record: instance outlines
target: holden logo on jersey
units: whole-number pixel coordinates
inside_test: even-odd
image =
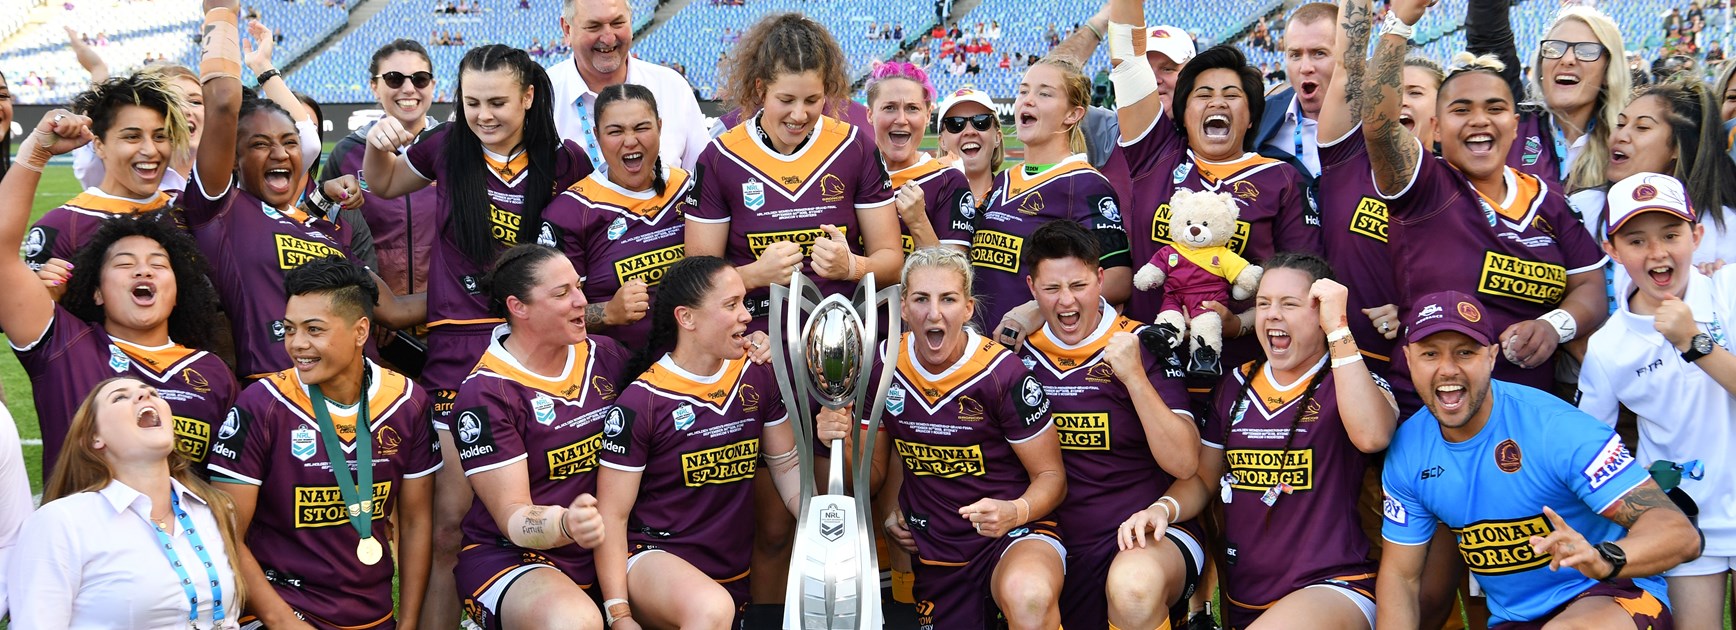
[[[894,384],[888,389],[886,399],[886,411],[891,414],[896,415],[901,415],[905,407],[906,391],[898,385]]]
[[[763,183],[757,181],[750,181],[742,184],[743,205],[750,210],[758,210],[763,206],[766,200]]]
[[[958,212],[966,219],[974,219],[976,212],[976,204],[974,195],[971,191],[965,190],[960,196],[958,200]]]
[[[479,291],[479,283],[476,277],[471,275],[466,275],[461,278],[462,285],[465,291],[472,294],[477,294]]]
[[[39,226],[32,228],[27,236],[24,244],[23,253],[24,257],[33,259],[39,256],[45,250],[47,243],[47,239],[43,228]]]
[[[464,460],[491,455],[497,451],[488,422],[485,417],[488,412],[486,408],[478,406],[461,411],[455,426],[455,437],[460,443],[459,458]]]
[[[618,239],[626,232],[628,225],[623,217],[617,217],[609,226],[607,232],[607,238],[612,241]]]
[[[1024,402],[1028,405],[1033,406],[1037,405],[1042,401],[1043,393],[1041,386],[1032,376],[1027,375],[1022,382],[1022,394]]]
[[[1108,221],[1115,224],[1121,223],[1122,219],[1116,201],[1111,197],[1106,196],[1099,199],[1097,206],[1099,213]]]
[[[605,420],[603,430],[603,435],[607,438],[616,438],[622,435],[627,429],[627,419],[625,411],[619,407],[611,408],[611,410]]]
[[[110,350],[109,367],[115,372],[119,373],[124,372],[131,367],[131,361],[125,353],[117,346],[110,344]]]
[[[459,434],[460,440],[467,444],[475,444],[481,436],[482,430],[481,422],[475,412],[467,411],[460,415],[459,424],[460,429]]]
[[[675,410],[673,414],[674,423],[677,430],[685,431],[693,425],[695,421],[695,413],[691,404],[684,404]]]
[[[1032,375],[1026,374],[1021,382],[1019,396],[1015,405],[1025,427],[1033,427],[1040,423],[1048,414],[1050,405],[1040,384]]]
[[[306,427],[299,427],[291,431],[291,454],[300,460],[305,462],[316,453],[315,432]]]
[[[541,245],[552,248],[557,246],[556,240],[554,236],[552,227],[549,223],[545,222],[540,226],[537,242]]]
[[[226,416],[224,421],[220,427],[218,434],[218,439],[223,440],[228,440],[235,436],[239,429],[239,418],[236,409],[231,409]]]
[[[287,332],[287,328],[285,324],[282,320],[274,320],[270,322],[270,331],[274,342],[283,342],[286,337]]]
[[[535,420],[544,426],[548,426],[552,424],[555,419],[555,402],[547,396],[539,393],[531,402]]]

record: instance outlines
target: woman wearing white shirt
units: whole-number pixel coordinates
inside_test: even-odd
[[[59,460],[44,490],[44,506],[25,522],[5,571],[13,627],[34,629],[121,628],[237,628],[242,596],[235,575],[233,504],[189,471],[187,463],[175,450],[170,406],[142,381],[117,377],[98,384],[76,412]]]

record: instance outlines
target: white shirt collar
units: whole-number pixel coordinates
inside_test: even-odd
[[[110,483],[98,492],[117,513],[124,512],[136,506],[149,515],[148,497],[117,479],[111,479]],[[193,492],[177,480],[171,477],[170,481],[172,492],[201,504],[205,503],[204,499]]]

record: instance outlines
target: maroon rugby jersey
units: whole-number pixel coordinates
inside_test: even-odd
[[[1507,165],[1524,173],[1535,176],[1557,188],[1561,188],[1565,156],[1558,152],[1555,133],[1548,111],[1540,108],[1521,110],[1515,139],[1509,150]]]
[[[228,315],[235,346],[236,374],[246,378],[260,378],[292,365],[283,345],[285,331],[282,324],[288,296],[284,288],[284,274],[309,260],[333,255],[349,257],[347,233],[339,237],[339,226],[296,209],[287,214],[271,207],[233,182],[224,182],[222,191],[213,197],[207,195],[195,169],[187,191],[180,198],[187,223],[210,267],[210,275]],[[367,350],[372,354],[373,342],[370,337]]]
[[[1115,536],[1117,525],[1142,506],[1157,500],[1175,480],[1156,463],[1142,422],[1125,387],[1102,355],[1114,332],[1135,332],[1144,325],[1119,315],[1105,302],[1099,327],[1076,346],[1068,346],[1055,337],[1047,325],[1027,338],[1019,353],[1046,393],[1060,442],[1068,481],[1068,494],[1053,515],[1070,545],[1093,546]],[[1192,421],[1181,363],[1171,355],[1161,358],[1140,349],[1148,380],[1171,410]],[[1191,448],[1191,444],[1161,446],[1162,449]]]
[[[1118,198],[1107,180],[1089,164],[1085,153],[1073,155],[1033,176],[1022,166],[1007,168],[995,176],[993,191],[983,205],[970,250],[970,258],[975,271],[975,291],[979,295],[976,319],[989,327],[996,326],[1008,311],[1030,300],[1030,292],[1025,279],[1030,270],[1022,260],[1024,241],[1042,225],[1055,219],[1076,222],[1090,232],[1100,229],[1123,230]]]
[[[1578,220],[1561,193],[1539,178],[1506,169],[1510,200],[1492,201],[1482,196],[1464,175],[1441,158],[1424,154],[1410,186],[1389,201],[1391,243],[1401,301],[1400,308],[1408,318],[1411,302],[1418,297],[1449,289],[1477,295],[1494,331],[1500,332],[1517,322],[1537,318],[1558,307],[1566,295],[1569,275],[1600,270],[1607,259],[1602,249]],[[1547,390],[1554,384],[1554,357],[1539,366],[1526,370],[1503,358],[1496,361],[1493,378]]]
[[[490,315],[489,300],[480,282],[487,270],[472,262],[447,235],[446,226],[450,210],[442,193],[437,221],[443,236],[437,239],[428,271],[427,314],[430,330],[429,357],[421,379],[432,389],[456,389],[486,349],[487,331],[503,320]],[[486,183],[492,234],[501,251],[517,244],[531,160],[522,153],[510,158],[484,151],[489,173],[483,178]],[[452,127],[443,125],[406,149],[407,162],[417,176],[434,183],[446,179],[446,155]],[[577,143],[564,140],[553,164],[539,166],[552,170],[554,192],[566,189],[593,171],[589,160]],[[473,333],[447,342],[447,334]],[[473,330],[446,330],[442,328],[468,328]]]
[[[1400,302],[1388,240],[1388,204],[1374,187],[1371,168],[1362,131],[1359,125],[1341,139],[1320,145],[1319,152],[1322,169],[1317,190],[1322,226],[1323,253],[1339,282],[1348,288],[1347,311],[1351,331],[1360,350],[1378,361],[1381,375],[1385,377],[1397,342],[1387,339],[1361,310]]]
[[[583,278],[584,295],[591,304],[611,300],[622,285],[635,278],[646,282],[653,300],[656,288],[668,266],[684,257],[684,224],[681,202],[693,184],[688,171],[672,167],[665,169],[666,190],[661,196],[650,190],[639,192],[626,190],[610,182],[604,174],[595,172],[560,194],[545,211],[538,242],[559,249],[571,259]],[[607,334],[618,339],[643,340],[649,337],[651,318],[647,316],[629,325],[607,329]]]
[[[27,334],[12,334],[10,343],[31,380],[33,398],[43,441],[43,473],[54,468],[75,412],[92,389],[104,379],[123,376],[136,378],[158,390],[160,396],[171,405],[177,450],[188,458],[203,477],[213,432],[241,390],[229,369],[217,355],[172,343],[161,347],[145,347],[110,337],[100,324],[82,321],[56,304],[52,320],[37,340],[22,347],[17,344],[26,340]]]
[[[916,541],[920,561],[930,564],[963,565],[996,540],[980,536],[958,510],[986,498],[1012,501],[1025,493],[1031,481],[1012,445],[1033,439],[1050,428],[1050,404],[1041,385],[1011,352],[995,342],[970,331],[965,342],[966,350],[957,363],[936,375],[921,367],[914,355],[914,333],[906,333],[898,342],[898,365],[888,392],[882,439],[891,439],[890,452],[904,468],[899,504]]]
[[[90,239],[109,217],[164,211],[169,208],[172,200],[166,192],[158,191],[149,199],[138,200],[109,195],[93,187],[44,214],[27,233],[23,248],[24,258],[34,271],[53,257],[69,261]]]
[[[569,349],[567,363],[561,374],[549,377],[530,372],[502,346],[503,336],[497,336],[470,377],[460,387],[456,405],[455,443],[467,476],[522,461],[526,463],[532,504],[567,506],[580,494],[596,492],[596,471],[604,417],[617,397],[613,383],[628,360],[628,351],[610,339],[592,335]],[[484,502],[477,498],[462,523],[466,544],[512,545],[500,531]],[[574,544],[539,552],[561,562],[582,585],[594,581],[593,554]],[[495,334],[505,335],[504,325]]]
[[[914,182],[923,190],[925,211],[930,224],[942,244],[968,248],[975,231],[977,209],[976,202],[963,171],[948,166],[926,154],[919,153],[918,163],[904,169],[890,172],[891,188],[895,191],[907,183]],[[905,226],[903,237],[903,251],[908,254],[914,251],[914,244]]]
[[[738,266],[755,262],[768,245],[779,240],[796,242],[807,256],[824,223],[834,225],[845,233],[854,253],[863,254],[857,211],[890,205],[892,194],[889,179],[870,134],[837,119],[822,116],[803,146],[788,156],[770,148],[762,138],[756,117],[732,128],[708,144],[700,156],[694,171],[695,184],[686,198],[683,209],[690,221],[729,225],[729,238],[723,258]],[[769,288],[749,291],[746,304],[755,319],[750,328],[763,331],[769,306]],[[803,268],[823,294],[842,293],[848,296],[856,287],[853,282],[820,278],[805,264]]]
[[[439,206],[443,194],[437,186],[430,186],[395,199],[386,199],[364,190],[361,212],[373,236],[379,268],[374,271],[399,295],[426,292],[431,254],[437,234],[444,227],[440,222]],[[368,134],[375,123],[370,123],[339,140],[328,155],[320,179],[322,183],[346,174],[362,177]],[[430,117],[420,139],[429,136],[440,125]]]
[[[1124,154],[1131,174],[1134,198],[1128,205],[1126,220],[1131,257],[1137,265],[1149,260],[1163,245],[1169,245],[1170,198],[1179,188],[1197,192],[1227,192],[1234,195],[1240,205],[1236,230],[1227,246],[1252,264],[1259,264],[1278,251],[1320,252],[1319,216],[1309,205],[1301,175],[1289,164],[1249,152],[1230,162],[1214,163],[1194,155],[1166,111],[1158,116],[1144,133],[1135,139],[1121,142],[1115,150]],[[1160,310],[1161,291],[1134,291],[1126,309],[1126,315],[1140,321],[1153,321]],[[1234,352],[1228,352],[1225,363],[1233,364]]]
[[[1368,559],[1369,542],[1358,525],[1358,499],[1370,459],[1351,442],[1340,418],[1334,380],[1329,372],[1304,407],[1303,399],[1313,376],[1326,365],[1325,357],[1295,383],[1279,386],[1267,366],[1251,376],[1252,362],[1226,374],[1216,396],[1215,412],[1200,431],[1204,445],[1224,451],[1227,474],[1234,478],[1224,510],[1223,537],[1225,598],[1244,606],[1262,608],[1299,589],[1325,580],[1373,576],[1377,565]],[[1290,485],[1289,494],[1280,493],[1271,507],[1262,502],[1263,495],[1281,483]]]
[[[260,565],[274,581],[275,592],[318,629],[393,627],[395,552],[388,546],[381,561],[371,566],[360,563],[355,552],[360,538],[349,522],[307,390],[293,369],[279,372],[247,387],[222,425],[212,450],[211,473],[219,481],[257,486],[258,496],[246,543]],[[373,454],[372,533],[383,545],[393,544],[384,536],[388,518],[396,508],[403,481],[433,474],[441,465],[441,456],[427,416],[427,397],[409,378],[369,362],[368,411]],[[345,409],[328,402],[328,408],[347,456],[354,458],[357,407]]]
[[[629,520],[627,536],[631,553],[654,548],[672,552],[714,580],[731,581],[745,576],[749,569],[754,527],[753,480],[761,455],[762,430],[788,420],[771,365],[751,365],[745,358],[726,362],[716,375],[695,375],[680,369],[667,355],[624,390],[603,423],[602,465],[619,470],[642,473],[638,495]]]

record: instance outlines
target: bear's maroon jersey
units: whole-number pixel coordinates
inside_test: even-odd
[[[585,296],[591,304],[610,301],[624,283],[636,279],[646,281],[652,299],[666,269],[685,255],[682,202],[693,182],[687,171],[672,167],[665,169],[666,191],[660,195],[651,190],[639,192],[626,190],[612,183],[602,173],[593,173],[558,196],[544,213],[539,243],[560,249],[573,261],[583,279]],[[649,338],[651,318],[647,316],[629,325],[609,328],[605,332],[616,339],[641,340]]]

